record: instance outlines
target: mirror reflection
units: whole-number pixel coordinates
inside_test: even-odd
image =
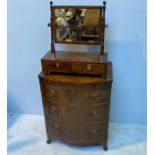
[[[56,31],[55,33],[57,42],[79,42],[77,41],[84,42],[95,42],[99,41],[99,20],[100,10],[98,9],[82,9],[64,8],[66,9],[63,8],[59,9],[55,9],[55,21]]]

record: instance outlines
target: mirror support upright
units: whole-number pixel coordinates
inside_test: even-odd
[[[53,15],[54,13],[52,8],[53,4],[53,3],[51,0],[50,3],[51,17],[50,24],[47,25],[51,27],[51,51],[53,59],[55,58],[55,45],[54,34],[54,30],[53,25],[54,27],[53,22],[54,24],[53,19]]]
[[[100,7],[100,17],[101,21],[99,25],[100,32],[99,33],[100,38],[98,43],[94,41],[94,42],[85,41],[81,41],[81,39],[78,43],[78,40],[70,42],[64,41],[65,42],[61,41],[63,42],[58,42],[56,38],[55,25],[55,12],[54,12],[56,8],[54,5],[53,7],[53,3],[54,2],[50,1],[50,8],[51,12],[50,23],[48,25],[51,29],[51,51],[53,59],[55,59],[56,55],[54,54],[56,53],[55,48],[55,43],[63,43],[78,44],[76,43],[81,44],[96,45],[99,44],[100,46],[100,62],[101,62],[105,61],[103,59],[105,51],[104,50],[104,43],[105,27],[106,27],[105,20],[106,3],[106,1],[103,1],[103,5],[104,6]],[[57,7],[60,8],[58,5]],[[65,8],[67,8],[66,5]],[[88,10],[90,8],[89,6]],[[78,7],[80,7],[79,5]],[[83,5],[82,7],[84,7]]]
[[[101,35],[101,45],[100,54],[101,56],[104,55],[104,42],[105,28],[105,15],[106,5],[106,1],[103,1],[103,11],[102,20],[102,24],[101,22],[102,27],[101,30],[102,28]]]

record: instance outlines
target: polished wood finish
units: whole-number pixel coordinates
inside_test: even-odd
[[[42,65],[42,69],[45,74],[47,74],[55,72],[62,73],[77,74],[81,74],[100,75],[104,77],[106,77],[107,63],[108,63],[106,54],[101,56],[98,52],[70,52],[58,51],[54,54],[53,54],[49,51],[41,60]]]
[[[107,142],[108,136],[108,128],[109,116],[110,102],[111,90],[113,78],[112,73],[112,63],[107,60],[107,55],[104,51],[105,18],[106,2],[103,2],[103,6],[53,6],[53,2],[50,2],[51,16],[50,22],[48,25],[51,29],[51,50],[41,59],[42,71],[39,75],[40,87],[45,118],[46,125],[47,139],[47,143],[49,144],[55,139],[61,140],[71,144],[84,146],[87,145],[102,144],[104,149],[104,150],[108,150]],[[94,31],[100,33],[96,37],[98,38],[93,42],[88,42],[84,41],[76,40],[72,42],[68,41],[56,41],[55,9],[62,9],[60,8],[71,9],[88,9],[87,14],[91,12],[89,9],[96,9],[100,10],[98,15],[96,16],[100,18],[99,27],[99,31]],[[60,51],[55,50],[55,43],[72,44],[100,45],[100,51],[98,52]],[[74,25],[70,25],[70,29],[77,33],[81,31],[81,27],[75,27]],[[85,19],[86,23],[92,23],[89,18]],[[91,34],[84,33],[85,37],[93,37],[95,36],[86,36]],[[80,35],[77,35],[77,39],[81,37]],[[72,21],[69,21],[75,23],[76,20]],[[80,18],[82,21],[82,14]]]
[[[53,32],[54,30],[54,36],[53,36],[55,39],[54,38],[55,42],[55,43],[59,43],[70,44],[80,44],[91,45],[89,44],[93,45],[91,44],[95,45],[99,45],[102,44],[101,36],[102,30],[101,26],[103,26],[102,23],[103,16],[102,18],[103,13],[102,10],[103,12],[103,7],[101,6],[58,6],[54,5],[54,7],[52,4],[51,8],[51,12],[54,24],[53,24],[54,26],[52,30]],[[57,41],[56,36],[56,25],[54,21],[56,21],[55,10],[58,9],[63,9],[61,8],[66,9],[85,9],[90,10],[94,9],[92,10],[96,9],[99,10],[99,25],[98,23],[99,31],[100,29],[98,36],[99,34],[99,40],[97,41],[92,42],[84,41],[70,41],[72,42],[64,41]]]
[[[109,117],[110,99],[112,80],[112,64],[109,62],[107,66],[107,74],[106,78],[89,76],[73,75],[52,74],[46,75],[43,73],[39,74],[40,85],[44,110],[48,141],[47,139],[47,143],[49,143],[54,139],[59,139],[65,142],[70,143],[76,145],[87,145],[102,144],[105,150],[107,150],[108,126]]]
[[[41,61],[42,65],[42,69],[45,74],[56,73],[63,73],[76,74],[95,75],[99,75],[105,78],[106,77],[107,69],[107,60],[106,55],[104,52],[104,44],[105,24],[105,18],[106,2],[103,2],[103,6],[53,6],[53,2],[50,2],[51,17],[50,22],[48,25],[51,27],[51,51],[50,49],[51,55],[49,53],[44,56]],[[98,23],[99,31],[99,41],[94,42],[84,41],[71,41],[73,42],[67,41],[57,41],[56,38],[56,25],[55,20],[56,22],[55,10],[58,9],[85,9],[90,10],[95,9],[99,10],[99,25]],[[96,45],[100,45],[100,52],[96,53],[93,54],[88,51],[87,53],[83,52],[79,52],[81,53],[75,51],[71,52],[60,52],[55,49],[55,43],[68,44],[77,44]]]
[[[57,52],[55,50],[55,45],[54,45],[55,43],[66,44],[75,44],[92,45],[99,45],[101,46],[100,51],[100,55],[103,55],[104,53],[104,37],[106,24],[105,23],[105,17],[106,3],[104,0],[103,5],[104,6],[63,6],[53,5],[53,3],[51,0],[50,5],[51,14],[50,23],[49,22],[48,26],[51,27],[51,52],[53,53]],[[95,9],[99,10],[99,22],[98,26],[99,30],[99,34],[98,35],[99,39],[96,41],[91,42],[87,41],[79,41],[81,40],[77,41],[76,40],[72,41],[58,41],[56,38],[56,25],[55,20],[56,22],[55,10],[58,9],[63,9],[61,8],[68,9],[86,9],[88,10]]]

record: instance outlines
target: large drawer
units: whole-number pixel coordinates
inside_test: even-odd
[[[89,125],[83,124],[78,125],[74,125],[70,123],[65,123],[58,121],[53,120],[49,120],[48,126],[49,130],[48,133],[51,138],[56,138],[61,139],[68,142],[73,143],[82,144],[95,144],[102,143],[103,140],[107,138],[108,128],[108,124],[106,123],[102,123]]]
[[[66,104],[66,105],[58,103],[48,101],[44,101],[44,107],[45,113],[48,118],[50,118],[63,121],[64,122],[72,122],[76,123],[89,122],[105,122],[108,120],[109,112],[109,105],[107,104],[98,104],[100,105],[94,104]]]
[[[46,100],[59,102],[61,104],[95,104],[93,103],[100,104],[107,104],[107,102],[110,96],[110,89],[96,89],[76,88],[76,86],[73,88],[69,88],[61,86],[56,86],[48,85],[44,84],[42,88],[43,90],[43,96]]]

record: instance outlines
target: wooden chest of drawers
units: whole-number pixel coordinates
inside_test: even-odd
[[[104,149],[107,150],[108,125],[109,115],[110,99],[112,80],[112,64],[109,62],[107,65],[107,74],[106,78],[100,77],[89,76],[71,75],[51,74],[47,75],[43,73],[39,74],[40,85],[41,91],[44,110],[48,140],[46,141],[49,143],[54,139],[59,139],[66,142],[77,145],[85,145],[102,144]]]

